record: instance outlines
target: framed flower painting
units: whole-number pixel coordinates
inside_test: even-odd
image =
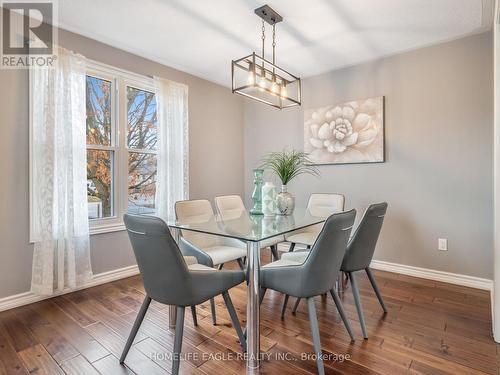
[[[304,150],[308,155],[313,164],[338,164],[361,163],[371,163],[384,162],[384,97],[380,96],[363,100],[359,100],[307,110],[304,113]]]

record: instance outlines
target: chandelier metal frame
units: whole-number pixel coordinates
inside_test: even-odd
[[[232,92],[258,101],[280,109],[301,105],[301,82],[300,78],[290,73],[277,65],[276,64],[276,24],[282,21],[284,18],[267,5],[262,6],[262,7],[255,9],[255,13],[262,19],[262,53],[260,56],[255,52],[239,59],[233,60],[231,65],[232,87]],[[265,59],[265,21],[272,26],[272,61]],[[248,81],[243,84],[238,84],[236,77],[236,72],[244,72]],[[290,94],[292,89],[294,95]]]

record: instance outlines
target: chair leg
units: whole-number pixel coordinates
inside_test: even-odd
[[[239,321],[235,310],[228,292],[227,291],[222,294],[223,297],[234,327],[239,338],[241,347],[242,347],[243,352],[246,352],[246,340],[244,335]]]
[[[191,306],[191,310],[193,322],[194,326],[198,326],[197,317],[196,306]]]
[[[307,298],[308,311],[313,341],[315,353],[317,357],[316,359],[318,370],[318,374],[321,375],[325,374],[323,362],[322,358],[322,354],[318,324],[315,305],[314,298]]]
[[[289,297],[290,296],[286,294],[284,299],[281,313],[281,319],[284,319],[285,314],[287,305],[288,303]]]
[[[223,263],[218,266],[218,270],[222,270],[222,269],[224,265]]]
[[[289,250],[287,251],[292,252],[293,252],[296,244],[292,242],[290,245]]]
[[[340,270],[337,275],[337,278],[335,284],[335,288],[334,288],[338,294],[339,293],[342,292],[342,273]]]
[[[294,305],[292,310],[292,314],[294,314],[295,316],[296,313],[301,300],[301,298],[297,298]]]
[[[361,300],[357,283],[355,276],[353,272],[349,272],[349,277],[351,281],[352,290],[359,318],[363,336],[366,340],[368,337],[365,321],[364,316]]]
[[[382,296],[375,279],[372,273],[370,268],[367,267],[365,270],[367,274],[373,288],[381,306],[384,312],[385,313],[389,312],[388,311]]]
[[[177,315],[175,331],[174,345],[172,363],[172,375],[178,375],[179,371],[180,363],[180,359],[182,347],[183,333],[184,320],[185,308],[181,306],[177,306]]]
[[[217,323],[216,316],[216,312],[215,301],[213,297],[211,300],[210,298],[211,313],[212,317],[212,321],[213,325],[216,325]]]
[[[348,273],[341,271],[342,278],[341,276],[342,282],[342,290],[343,292],[347,289],[349,280],[348,277]]]
[[[341,301],[336,291],[332,289],[331,291],[330,289],[330,293],[334,301],[338,311],[343,321],[344,325],[350,336],[351,340],[351,341],[355,341],[355,338],[353,333],[352,328],[343,308],[342,302]]]
[[[151,298],[148,296],[146,296],[140,309],[128,338],[119,362],[123,364],[132,344],[141,325],[147,311],[151,302]]]
[[[245,270],[245,268],[244,264],[242,260],[242,258],[238,258],[237,261],[239,266],[241,270]]]
[[[277,248],[277,245],[273,245],[270,247],[272,255],[271,261],[275,261],[279,260],[279,256]]]
[[[259,304],[262,304],[262,302],[264,298],[265,294],[267,290],[267,288],[261,287],[260,289],[259,300]]]

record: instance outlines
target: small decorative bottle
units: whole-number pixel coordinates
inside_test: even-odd
[[[274,216],[276,209],[276,202],[277,190],[275,185],[271,182],[266,182],[262,188],[262,213],[267,217]]]
[[[254,205],[250,212],[251,215],[262,215],[262,189],[263,177],[264,169],[254,169],[254,188],[252,198]]]

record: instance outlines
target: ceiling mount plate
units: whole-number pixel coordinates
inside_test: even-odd
[[[271,25],[273,25],[282,21],[283,17],[273,10],[268,4],[265,5],[256,9],[255,10],[255,14],[256,14],[264,20]]]

